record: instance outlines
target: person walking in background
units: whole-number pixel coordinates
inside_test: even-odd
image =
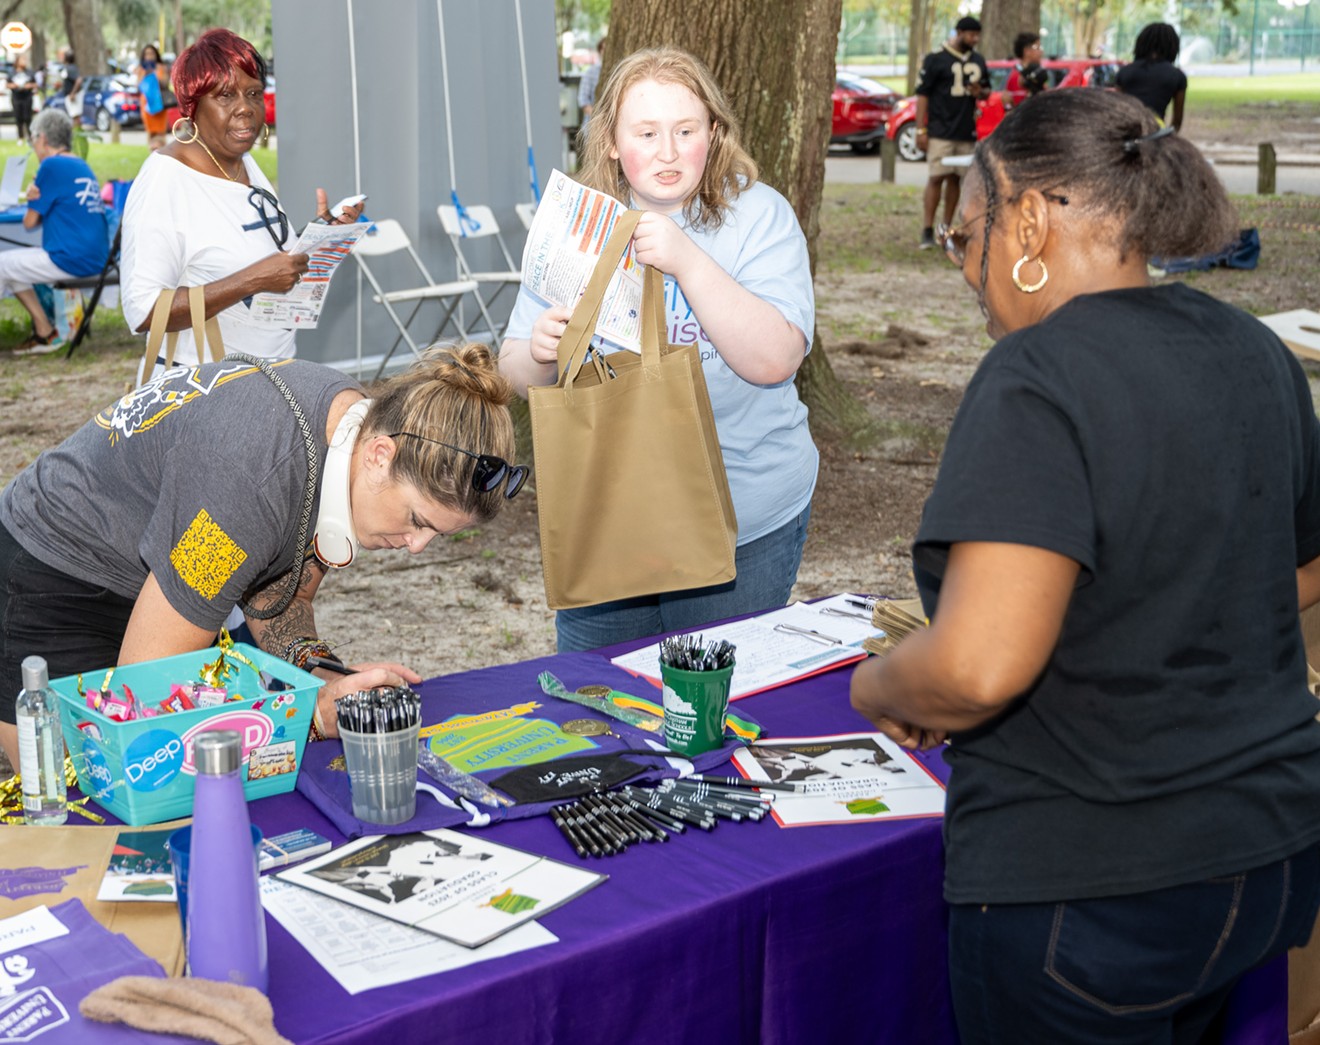
[[[67,114],[56,106],[43,109],[31,124],[31,145],[40,165],[27,193],[28,209],[22,221],[26,229],[42,228],[42,246],[0,251],[0,297],[15,296],[32,317],[33,335],[15,350],[15,354],[37,354],[57,351],[63,342],[33,289],[34,284],[55,282],[94,275],[103,269],[109,250],[104,210],[96,177],[85,161],[71,154],[73,124]]]
[[[585,141],[585,134],[594,105],[603,61],[603,54],[607,38],[602,36],[596,44],[597,61],[589,66],[583,71],[579,84],[578,103],[581,114],[581,121],[579,133],[581,140]]]
[[[951,771],[944,820],[951,988],[963,1045],[1200,1043],[1243,973],[1308,940],[1320,903],[1320,706],[1310,690],[1298,609],[1320,602],[1320,429],[1305,372],[1277,336],[1251,315],[1176,281],[1150,286],[1149,257],[1204,255],[1237,238],[1238,221],[1219,179],[1199,151],[1132,98],[1104,90],[1050,90],[1015,109],[977,149],[967,184],[964,222],[940,235],[998,339],[972,377],[953,423],[913,547],[913,567],[930,625],[852,674],[852,705],[890,738],[912,749],[942,742]]]
[[[142,105],[142,119],[149,149],[153,151],[163,146],[166,142],[167,120],[166,94],[169,90],[169,72],[155,45],[148,43],[141,50],[136,74]]]
[[[944,165],[944,159],[971,154],[976,145],[976,102],[990,93],[989,73],[985,60],[975,49],[980,40],[981,23],[969,15],[957,21],[955,40],[924,58],[917,87],[916,125],[918,146],[927,153],[928,177],[923,200],[923,225],[919,247],[924,250],[935,246],[933,224],[943,194],[945,223],[951,223],[958,206],[961,182],[966,167]]]
[[[65,49],[63,63],[63,79],[61,87],[65,107],[75,126],[81,125],[83,102],[82,88],[83,81],[73,49]]]
[[[672,343],[698,344],[738,524],[735,581],[713,587],[657,594],[557,612],[558,649],[583,650],[786,604],[797,577],[818,469],[818,456],[793,379],[809,348],[816,311],[806,241],[790,203],[758,179],[758,169],[741,145],[736,118],[708,69],[687,51],[666,47],[636,52],[615,65],[601,91],[585,144],[580,181],[644,211],[633,239],[637,260],[664,273],[667,330]],[[518,391],[555,382],[558,344],[573,310],[547,306],[523,287],[515,304],[498,362]]]
[[[1173,105],[1171,124],[1175,130],[1180,130],[1183,123],[1187,76],[1173,64],[1180,51],[1180,38],[1173,26],[1163,23],[1150,23],[1141,30],[1134,45],[1134,61],[1122,67],[1117,74],[1116,86],[1119,91],[1132,95],[1152,110],[1161,121],[1165,121],[1170,101]]]
[[[28,141],[34,103],[34,94],[37,88],[36,79],[28,69],[26,54],[19,54],[15,59],[13,69],[8,79],[7,86],[9,90],[17,135],[17,141]]]
[[[1013,48],[1016,64],[1009,74],[1003,94],[1006,111],[1047,88],[1048,75],[1041,65],[1043,50],[1039,33],[1023,32],[1015,38]]]

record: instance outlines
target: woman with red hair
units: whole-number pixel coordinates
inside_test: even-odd
[[[173,68],[173,85],[182,117],[172,127],[172,140],[147,158],[130,191],[123,222],[122,293],[125,317],[133,331],[146,333],[160,291],[175,291],[166,329],[176,331],[191,328],[188,287],[203,287],[206,318],[217,317],[225,349],[277,360],[294,356],[294,330],[256,322],[249,313],[252,296],[260,292],[288,293],[308,268],[308,256],[284,251],[293,234],[292,224],[268,181],[249,153],[266,132],[264,114],[265,62],[252,44],[226,29],[211,29],[180,54]],[[179,338],[174,363],[186,366],[200,362],[193,338]],[[357,220],[360,203],[338,219],[346,224]],[[317,189],[317,214],[326,212],[326,195]]]

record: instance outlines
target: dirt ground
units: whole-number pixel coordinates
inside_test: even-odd
[[[915,252],[919,207],[917,191],[867,186],[829,186],[823,206],[821,249],[817,281],[818,325],[833,369],[866,409],[873,428],[866,437],[817,438],[822,460],[809,536],[794,596],[808,598],[843,591],[913,594],[907,553],[944,439],[968,379],[989,345],[974,298],[939,251]],[[317,603],[318,626],[347,662],[397,658],[429,677],[553,652],[555,624],[543,598],[533,485],[491,525],[438,542],[420,557],[375,552],[324,584]],[[68,362],[59,356],[13,359],[0,352],[0,483],[123,391],[135,363],[137,345],[108,326]],[[1242,203],[1243,224],[1257,224],[1265,244],[1260,269],[1250,273],[1218,271],[1190,277],[1192,284],[1259,314],[1320,303],[1320,268],[1315,247],[1320,198],[1295,197]],[[1239,122],[1220,118],[1205,128],[1207,140],[1241,141],[1266,118],[1300,148],[1320,154],[1320,115],[1312,107],[1253,112],[1243,105]]]

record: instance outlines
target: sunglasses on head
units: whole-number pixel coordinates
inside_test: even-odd
[[[436,439],[405,431],[390,433],[390,437],[394,439],[405,436],[436,444],[475,460],[471,481],[473,489],[480,493],[488,493],[498,489],[501,483],[506,484],[503,493],[506,500],[514,498],[523,486],[529,474],[529,469],[522,465],[512,465],[498,456],[487,454],[479,454]]]

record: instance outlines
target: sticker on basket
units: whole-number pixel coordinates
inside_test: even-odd
[[[83,756],[85,760],[87,781],[93,788],[92,797],[99,801],[104,800],[113,800],[115,788],[114,779],[106,759],[98,744],[90,739],[84,739],[83,748]]]
[[[157,790],[168,785],[178,776],[184,761],[184,742],[177,734],[165,729],[151,729],[140,734],[127,745],[124,752],[124,772],[126,781],[133,790],[148,792]]]
[[[273,737],[274,729],[271,719],[264,714],[246,709],[240,709],[211,715],[203,722],[184,733],[182,738],[185,750],[185,755],[182,770],[186,774],[195,775],[193,756],[193,744],[197,735],[206,731],[218,729],[235,730],[240,733],[242,745],[242,761],[247,762],[253,750],[265,746]]]
[[[250,753],[247,780],[260,780],[296,771],[296,744],[292,740],[255,749]]]

